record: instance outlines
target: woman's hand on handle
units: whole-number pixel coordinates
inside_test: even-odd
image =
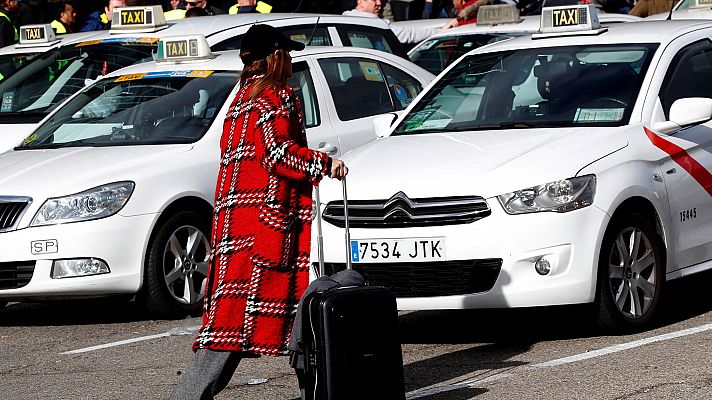
[[[343,161],[336,159],[332,158],[330,177],[336,179],[340,180],[348,174],[348,169]]]

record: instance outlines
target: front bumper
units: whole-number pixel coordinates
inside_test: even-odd
[[[412,297],[398,296],[398,309],[403,310],[452,309],[526,307],[586,303],[595,300],[598,257],[601,239],[610,218],[606,213],[594,206],[566,213],[545,212],[519,215],[507,215],[494,199],[487,199],[492,209],[492,215],[469,224],[459,225],[380,229],[351,228],[351,239],[413,238],[444,237],[446,241],[446,261],[442,265],[457,260],[478,263],[501,259],[501,268],[493,283],[480,292]],[[345,256],[343,229],[323,222],[325,263],[343,267]],[[543,257],[551,264],[551,272],[546,275],[539,275],[533,265]],[[424,270],[437,268],[438,263],[413,263],[416,270],[410,269],[408,273],[416,276],[418,265]],[[368,271],[369,265],[356,263],[353,268]],[[317,262],[316,246],[313,246],[312,261]],[[377,281],[372,283],[387,286],[390,279],[382,283]],[[373,263],[373,270],[383,267]]]
[[[0,299],[5,301],[38,300],[57,298],[74,298],[91,297],[114,294],[136,293],[142,287],[143,261],[151,227],[155,218],[155,214],[126,217],[116,215],[98,220],[56,225],[26,228],[0,234],[0,275],[3,268],[9,268],[20,263],[25,266],[35,264],[29,283],[21,287],[12,289],[0,289]],[[105,274],[57,279],[50,278],[53,260],[91,257],[103,260],[108,264],[110,272]],[[56,241],[56,250],[50,246],[51,253],[43,254],[33,254],[32,243],[38,241]]]

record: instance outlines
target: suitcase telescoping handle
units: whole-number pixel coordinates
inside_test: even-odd
[[[316,207],[315,211],[317,215],[317,244],[319,268],[318,277],[325,275],[324,256],[321,211],[321,206],[319,188],[317,185],[316,190]],[[345,231],[346,265],[347,269],[352,269],[351,249],[350,240],[349,220],[348,215],[348,204],[346,184],[346,177],[342,178],[344,211]]]

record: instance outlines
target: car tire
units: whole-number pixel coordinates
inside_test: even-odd
[[[652,224],[640,214],[631,214],[612,220],[603,238],[599,260],[598,301],[598,325],[602,330],[612,332],[625,332],[640,329],[649,323],[658,308],[663,291],[665,264],[665,252],[663,242]]]
[[[164,318],[179,318],[188,315],[199,315],[201,311],[210,252],[210,221],[200,214],[192,211],[182,211],[159,223],[149,245],[145,268],[145,278],[143,296],[148,313],[153,317]]]

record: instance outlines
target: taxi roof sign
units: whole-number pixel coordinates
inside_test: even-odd
[[[172,36],[160,39],[158,47],[157,62],[176,62],[197,61],[212,58],[212,53],[205,37],[200,33],[195,35]]]
[[[691,9],[707,9],[712,8],[712,0],[692,0],[691,3],[688,8]]]
[[[584,5],[579,5],[548,7],[542,8],[539,33],[533,34],[532,39],[554,36],[595,35],[605,32],[607,28],[601,28],[596,9],[592,4],[586,4]]]
[[[110,33],[120,33],[128,31],[137,32],[154,32],[160,29],[167,27],[167,25],[161,6],[140,6],[138,7],[126,7],[116,8],[113,10]]]
[[[520,16],[518,9],[512,4],[498,4],[494,5],[484,5],[478,8],[476,25],[495,25],[513,23],[518,23],[523,20]]]
[[[59,42],[54,31],[49,24],[38,24],[36,25],[25,25],[20,27],[20,38],[19,42],[15,48],[43,46],[50,46],[58,42]]]

